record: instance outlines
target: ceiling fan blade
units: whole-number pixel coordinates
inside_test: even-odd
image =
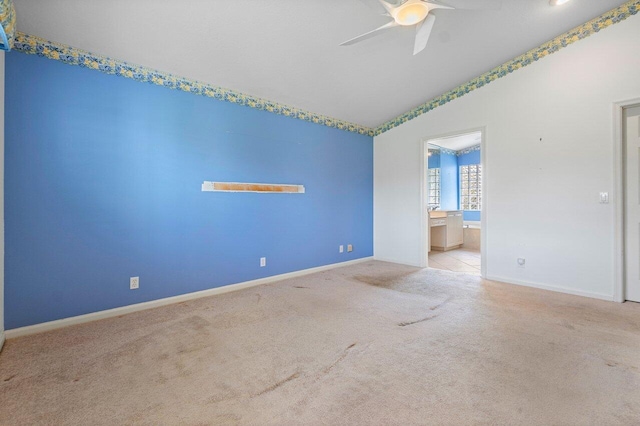
[[[433,14],[429,14],[417,27],[413,55],[415,55],[421,51],[425,48],[427,44],[435,22],[435,17]]]
[[[456,9],[453,7],[444,5],[444,4],[429,2],[431,1],[424,1],[424,2],[428,7],[430,11],[434,9]]]
[[[381,4],[379,0],[360,0],[360,2],[379,15],[390,16],[388,10]]]
[[[424,2],[433,5],[439,8],[449,8],[463,10],[498,10],[502,8],[502,0],[447,0],[443,1],[437,0],[429,0]]]
[[[386,24],[373,30],[346,41],[340,44],[340,46],[350,45],[373,37],[379,34],[384,30],[397,26],[398,24],[393,20]]]
[[[382,5],[390,16],[393,10],[396,6],[387,2],[388,1],[382,0],[378,0],[381,5]]]

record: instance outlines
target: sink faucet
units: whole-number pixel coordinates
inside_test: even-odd
[[[436,210],[441,206],[437,205],[431,205],[429,206],[428,207],[428,211],[434,211]]]

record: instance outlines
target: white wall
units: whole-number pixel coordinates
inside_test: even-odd
[[[4,51],[0,51],[0,350],[5,340],[4,331],[4,93],[5,55]]]
[[[598,197],[600,191],[613,192],[613,102],[640,97],[640,56],[637,51],[637,42],[640,38],[640,16],[636,15],[569,46],[550,56],[374,138],[374,254],[376,258],[420,266],[420,232],[422,208],[420,204],[421,140],[426,137],[486,126],[485,163],[486,195],[483,213],[486,217],[486,278],[609,299],[613,298],[614,204],[599,204]],[[518,268],[516,257],[526,257],[526,268]]]

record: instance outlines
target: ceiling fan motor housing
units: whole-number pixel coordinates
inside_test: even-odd
[[[420,0],[409,0],[391,11],[392,16],[398,25],[409,26],[417,24],[423,21],[427,16],[429,12],[429,8],[427,4]]]

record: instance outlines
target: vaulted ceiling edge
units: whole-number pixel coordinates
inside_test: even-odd
[[[509,74],[559,50],[575,42],[585,38],[611,25],[618,23],[635,14],[640,10],[640,0],[631,0],[620,6],[611,10],[600,16],[565,33],[538,47],[531,50],[448,92],[421,105],[383,124],[375,129],[375,136],[379,135],[408,121],[434,109]]]
[[[87,52],[73,47],[50,41],[18,31],[14,44],[14,50],[27,54],[32,54],[69,64],[99,71],[104,73],[132,79],[141,82],[149,83],[173,89],[179,90],[261,110],[346,131],[373,136],[374,129],[307,111],[209,84],[184,78],[160,71]]]
[[[342,130],[370,136],[379,135],[417,117],[526,66],[571,44],[638,13],[640,9],[640,0],[630,0],[622,5],[543,44],[491,70],[486,73],[387,122],[374,129],[353,123],[329,117],[209,84],[188,79],[145,67],[110,58],[20,32],[16,33],[13,49],[23,53],[37,55],[69,64],[96,70],[101,72],[213,98],[221,101],[233,103]]]

